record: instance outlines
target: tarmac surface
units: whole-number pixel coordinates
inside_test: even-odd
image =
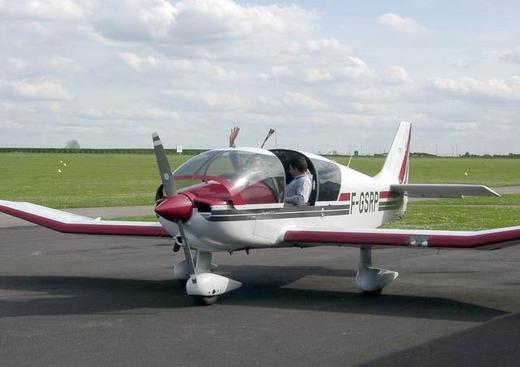
[[[172,253],[169,239],[68,235],[33,226],[0,229],[0,366],[390,366],[519,366],[520,355],[520,246],[494,251],[471,251],[455,250],[438,252],[430,249],[384,249],[374,251],[374,264],[399,271],[401,276],[389,286],[381,297],[365,298],[358,293],[354,280],[358,259],[358,249],[330,247],[252,251],[250,255],[219,253],[212,260],[219,265],[217,272],[243,282],[243,287],[223,296],[215,306],[196,307],[179,284],[172,279],[172,265],[183,258],[179,253]]]

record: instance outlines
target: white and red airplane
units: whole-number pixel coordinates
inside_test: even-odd
[[[384,224],[405,212],[408,197],[458,197],[470,195],[499,195],[485,186],[449,184],[408,184],[411,123],[401,122],[383,167],[377,175],[371,177],[318,155],[289,149],[229,148],[210,150],[193,157],[172,173],[161,142],[157,134],[153,134],[154,147],[162,182],[158,190],[155,210],[160,222],[103,221],[81,216],[29,203],[0,201],[0,211],[61,232],[108,235],[153,236],[169,236],[175,240],[175,249],[184,248],[185,259],[174,266],[174,278],[186,284],[186,294],[193,296],[198,304],[210,304],[216,302],[217,296],[240,287],[241,283],[214,273],[215,265],[211,263],[212,252],[288,247],[335,246],[360,247],[360,260],[356,280],[357,285],[363,293],[377,294],[398,276],[397,272],[372,267],[371,255],[372,249],[393,246],[415,248],[494,249],[520,243],[520,226],[480,231],[450,231],[378,229]],[[284,204],[284,189],[289,180],[288,162],[296,157],[305,157],[312,175],[313,189],[308,204],[303,206]],[[182,189],[176,190],[176,184],[184,184]]]

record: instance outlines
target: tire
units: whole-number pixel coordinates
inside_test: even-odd
[[[218,296],[193,296],[193,298],[196,304],[200,306],[206,306],[211,305],[217,302]]]

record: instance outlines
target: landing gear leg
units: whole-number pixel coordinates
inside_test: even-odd
[[[185,259],[179,262],[174,266],[173,270],[174,274],[174,278],[178,281],[181,286],[185,287],[188,280],[191,274],[191,267],[185,251]],[[179,236],[175,236],[174,252],[176,252],[181,248],[184,250],[181,237]],[[190,255],[192,255],[191,253],[190,251]]]
[[[190,254],[193,259],[194,263],[194,271],[198,273],[207,272],[212,272],[219,267],[215,264],[211,263],[211,258],[212,256],[210,252],[202,252],[197,250],[194,257],[193,251],[190,251]],[[175,265],[173,269],[174,273],[174,278],[185,288],[187,281],[192,273],[191,270],[189,260],[185,253],[185,259],[179,262]],[[176,241],[174,246],[184,249],[179,235],[175,240]]]
[[[362,247],[360,250],[360,260],[358,270],[356,277],[356,284],[365,296],[377,296],[381,294],[382,289],[398,277],[398,272],[372,267],[372,249],[369,247]]]

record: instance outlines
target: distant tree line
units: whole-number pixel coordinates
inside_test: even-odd
[[[0,148],[0,153],[11,153],[15,152],[24,153],[71,153],[94,154],[141,154],[145,155],[154,153],[153,149],[147,148],[122,148],[102,149],[80,148]],[[520,153],[498,154],[492,154],[478,155],[467,152],[465,154],[457,156],[461,158],[520,158]],[[450,158],[452,157],[438,156],[433,154],[421,152],[412,152],[410,157],[421,158]],[[195,155],[207,151],[207,149],[183,149],[182,155]],[[334,155],[323,155],[331,158],[351,156],[347,154],[338,154]],[[365,155],[362,157],[386,157],[386,154],[374,154],[372,155]],[[176,149],[166,149],[167,154],[175,155],[177,153]]]
[[[78,148],[0,148],[0,153],[11,153],[15,152],[24,153],[72,153],[95,154],[154,154],[154,150],[149,148],[137,149],[124,148],[102,149]],[[183,149],[182,155],[195,155],[207,150],[208,149]],[[165,149],[166,153],[173,155],[177,154],[176,149]]]

